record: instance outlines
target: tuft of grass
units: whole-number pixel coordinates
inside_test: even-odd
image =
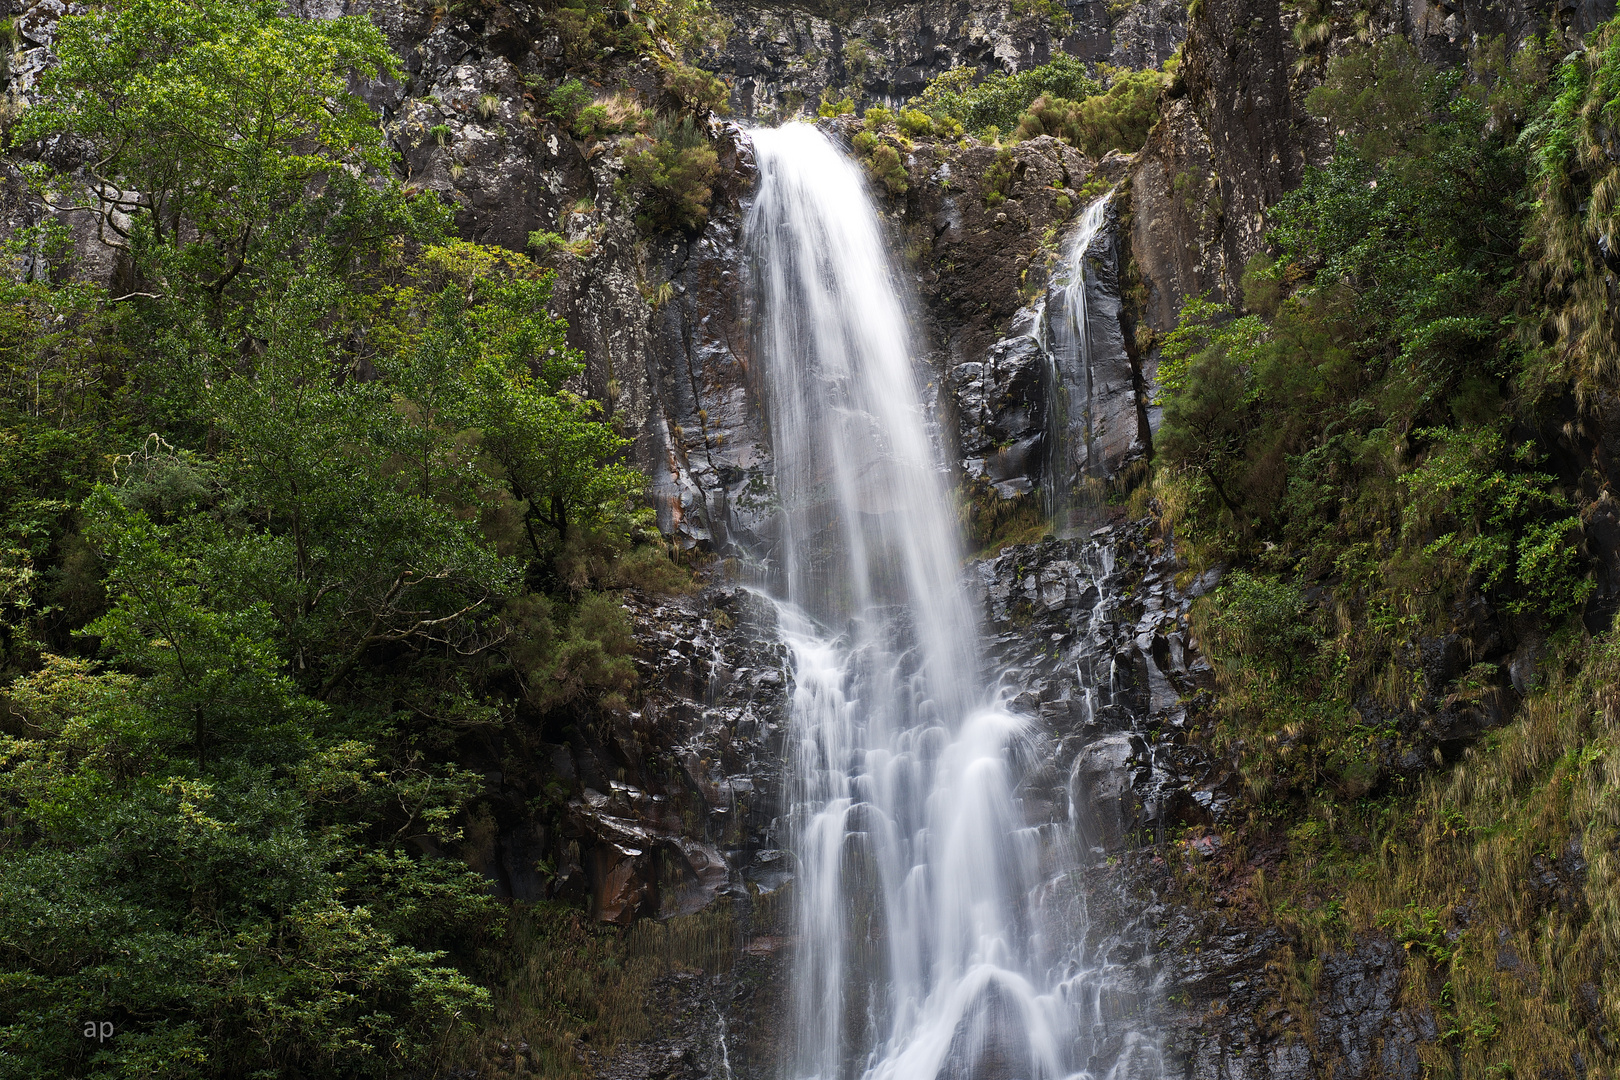
[[[967,480],[958,493],[959,512],[975,559],[991,558],[1008,545],[1037,543],[1052,533],[1052,523],[1045,514],[1038,491],[1008,499],[1000,497],[983,477]]]

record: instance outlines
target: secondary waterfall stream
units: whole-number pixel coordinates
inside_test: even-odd
[[[1055,310],[1044,310],[1037,323],[1051,368],[1049,397],[1052,403],[1046,489],[1048,514],[1067,525],[1072,498],[1088,473],[1096,474],[1094,406],[1095,377],[1086,265],[1089,251],[1106,221],[1111,192],[1092,201],[1083,212],[1071,238],[1058,279],[1060,286]]]
[[[810,124],[752,131],[760,184],[746,224],[753,328],[774,448],[781,529],[776,585],[785,595],[781,622],[794,657],[792,824],[797,861],[794,1055],[788,1066],[794,1080],[1015,1080],[1160,1075],[1155,1042],[1135,1032],[1109,992],[1109,969],[1088,956],[1078,822],[1026,820],[1020,786],[1051,745],[1031,719],[1004,707],[981,653],[977,613],[962,582],[956,511],[928,429],[903,306],[861,170]]]

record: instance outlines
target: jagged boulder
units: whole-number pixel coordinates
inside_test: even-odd
[[[1050,362],[1036,337],[1026,335],[1001,341],[992,346],[983,361],[963,363],[951,371],[951,388],[955,398],[962,471],[966,477],[986,480],[1000,497],[1009,498],[1038,490],[1045,472],[1048,449]]]

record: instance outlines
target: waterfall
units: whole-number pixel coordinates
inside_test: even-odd
[[[942,466],[930,438],[903,307],[862,172],[811,125],[751,131],[760,181],[746,224],[752,334],[773,442],[781,527],[777,569],[783,631],[794,656],[792,825],[797,859],[794,1048],[788,1071],[795,1080],[1057,1080],[1067,1077],[1160,1075],[1156,1045],[1132,1029],[1109,985],[1108,964],[1088,955],[1080,853],[1074,820],[1027,820],[1021,797],[1026,776],[1049,762],[1053,748],[1031,719],[1005,708],[984,671],[975,610],[962,581],[957,518]]]
[[[1046,308],[1039,323],[1049,366],[1051,412],[1046,491],[1048,514],[1062,522],[1068,516],[1071,498],[1088,473],[1095,475],[1098,468],[1093,404],[1096,384],[1087,271],[1088,253],[1106,222],[1111,190],[1090,203],[1082,214],[1056,278],[1055,303]]]

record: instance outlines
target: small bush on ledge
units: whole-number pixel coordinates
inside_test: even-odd
[[[647,232],[670,231],[695,232],[706,223],[713,195],[712,186],[719,173],[717,154],[689,116],[676,124],[655,120],[650,133],[636,136],[625,145],[625,174],[615,186],[621,196],[639,198],[638,226]]]

